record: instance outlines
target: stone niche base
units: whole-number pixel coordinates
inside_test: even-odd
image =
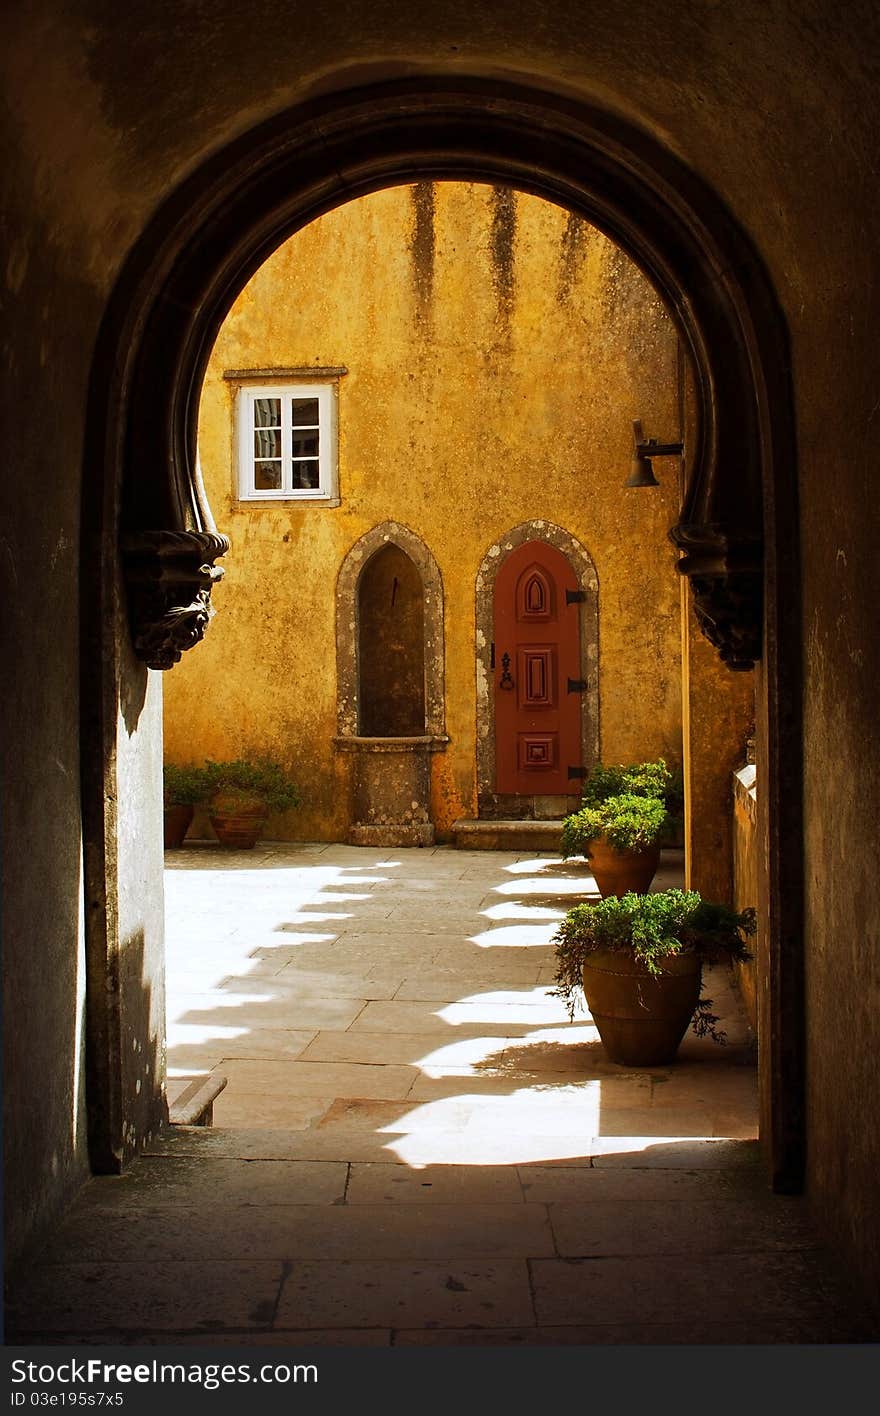
[[[335,742],[338,749],[353,755],[353,819],[348,838],[349,844],[393,847],[434,845],[434,827],[430,819],[430,754],[445,747],[448,738],[431,735],[415,737],[336,737]]]
[[[411,826],[377,825],[356,824],[351,827],[347,839],[349,844],[364,846],[420,847],[433,845],[435,841],[435,833],[433,823],[425,823]]]

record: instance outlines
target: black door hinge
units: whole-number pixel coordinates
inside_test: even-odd
[[[582,766],[569,766],[567,770],[567,775],[569,780],[574,779],[582,779],[586,777],[586,768]]]
[[[496,665],[495,646],[495,642],[492,640],[490,647],[490,666],[493,671]]]
[[[574,679],[569,677],[567,680],[567,693],[583,693],[587,691],[588,685],[586,679]]]
[[[583,590],[574,590],[566,589],[565,594],[566,604],[581,603],[586,602],[587,598],[587,592]]]

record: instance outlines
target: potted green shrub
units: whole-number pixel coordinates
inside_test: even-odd
[[[610,1061],[629,1066],[656,1066],[672,1060],[691,1021],[697,1033],[724,1042],[709,1000],[701,997],[703,963],[745,961],[752,957],[745,941],[757,931],[754,909],[737,913],[723,904],[703,901],[699,893],[675,888],[648,894],[629,893],[574,907],[566,915],[553,938],[557,965],[553,995],[563,999],[571,1019],[583,995]]]
[[[219,762],[210,760],[205,765],[211,788],[209,796],[209,819],[221,845],[230,848],[253,849],[269,814],[286,811],[300,803],[300,792],[285,767],[265,755]]]
[[[166,849],[176,849],[182,845],[194,815],[195,807],[206,799],[210,791],[210,783],[204,768],[191,764],[164,763],[163,771],[164,821],[164,845]]]
[[[662,757],[655,761],[615,765],[595,764],[584,781],[581,796],[581,806],[598,806],[610,798],[626,794],[662,799],[668,805],[667,797],[675,791],[675,776]]]
[[[621,895],[628,891],[647,891],[658,867],[662,840],[669,818],[664,801],[659,797],[626,792],[619,795],[607,797],[595,805],[586,804],[563,820],[561,836],[563,858],[583,855],[589,862],[590,868],[602,896]]]

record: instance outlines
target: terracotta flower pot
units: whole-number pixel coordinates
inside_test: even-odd
[[[701,987],[701,961],[694,953],[671,956],[662,962],[660,975],[651,974],[642,962],[625,952],[597,951],[582,968],[583,990],[589,1009],[609,1059],[619,1064],[636,1067],[660,1065],[673,1059],[696,1009]]]
[[[174,804],[164,808],[164,849],[176,849],[181,847],[194,815],[194,806],[189,804]]]
[[[587,856],[590,868],[602,897],[621,896],[629,891],[644,893],[648,891],[658,867],[660,858],[660,845],[654,845],[635,851],[618,850],[602,838],[596,838],[587,846]]]
[[[221,846],[231,849],[253,849],[269,814],[265,802],[255,799],[250,799],[230,793],[216,796],[210,803],[209,818]]]

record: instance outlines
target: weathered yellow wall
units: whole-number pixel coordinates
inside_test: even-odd
[[[750,764],[738,769],[733,778],[733,863],[734,877],[733,902],[736,909],[756,908],[758,897],[758,875],[757,804],[754,766]],[[751,941],[750,948],[754,957],[748,962],[733,965],[752,1029],[757,1035],[758,1023],[757,973],[756,958],[763,944],[759,936]]]
[[[683,704],[683,744],[685,793],[686,885],[708,899],[732,902],[734,894],[733,827],[733,773],[742,765],[748,736],[754,731],[755,711],[754,671],[730,671],[722,664],[715,649],[700,631],[693,606],[693,594],[689,584],[682,582]],[[742,903],[757,906],[756,897]]]
[[[481,185],[441,183],[391,189],[354,202],[314,222],[278,249],[239,296],[218,338],[204,385],[200,435],[201,465],[218,526],[232,539],[224,579],[213,598],[224,625],[166,679],[166,757],[228,757],[256,747],[289,762],[304,793],[304,806],[268,827],[272,835],[303,839],[340,839],[348,831],[348,758],[336,754],[335,581],[351,544],[377,523],[392,517],[421,537],[439,563],[445,593],[447,752],[434,755],[433,803],[440,837],[458,816],[475,816],[475,576],[488,547],[514,526],[537,517],[556,523],[578,538],[594,558],[599,581],[601,755],[606,762],[681,756],[679,581],[667,530],[678,514],[676,462],[657,461],[659,489],[626,491],[634,417],[661,442],[680,436],[676,336],[659,299],[635,267],[592,227],[542,200]],[[237,498],[233,435],[234,386],[222,374],[231,369],[346,365],[339,396],[340,506],[240,502]]]

